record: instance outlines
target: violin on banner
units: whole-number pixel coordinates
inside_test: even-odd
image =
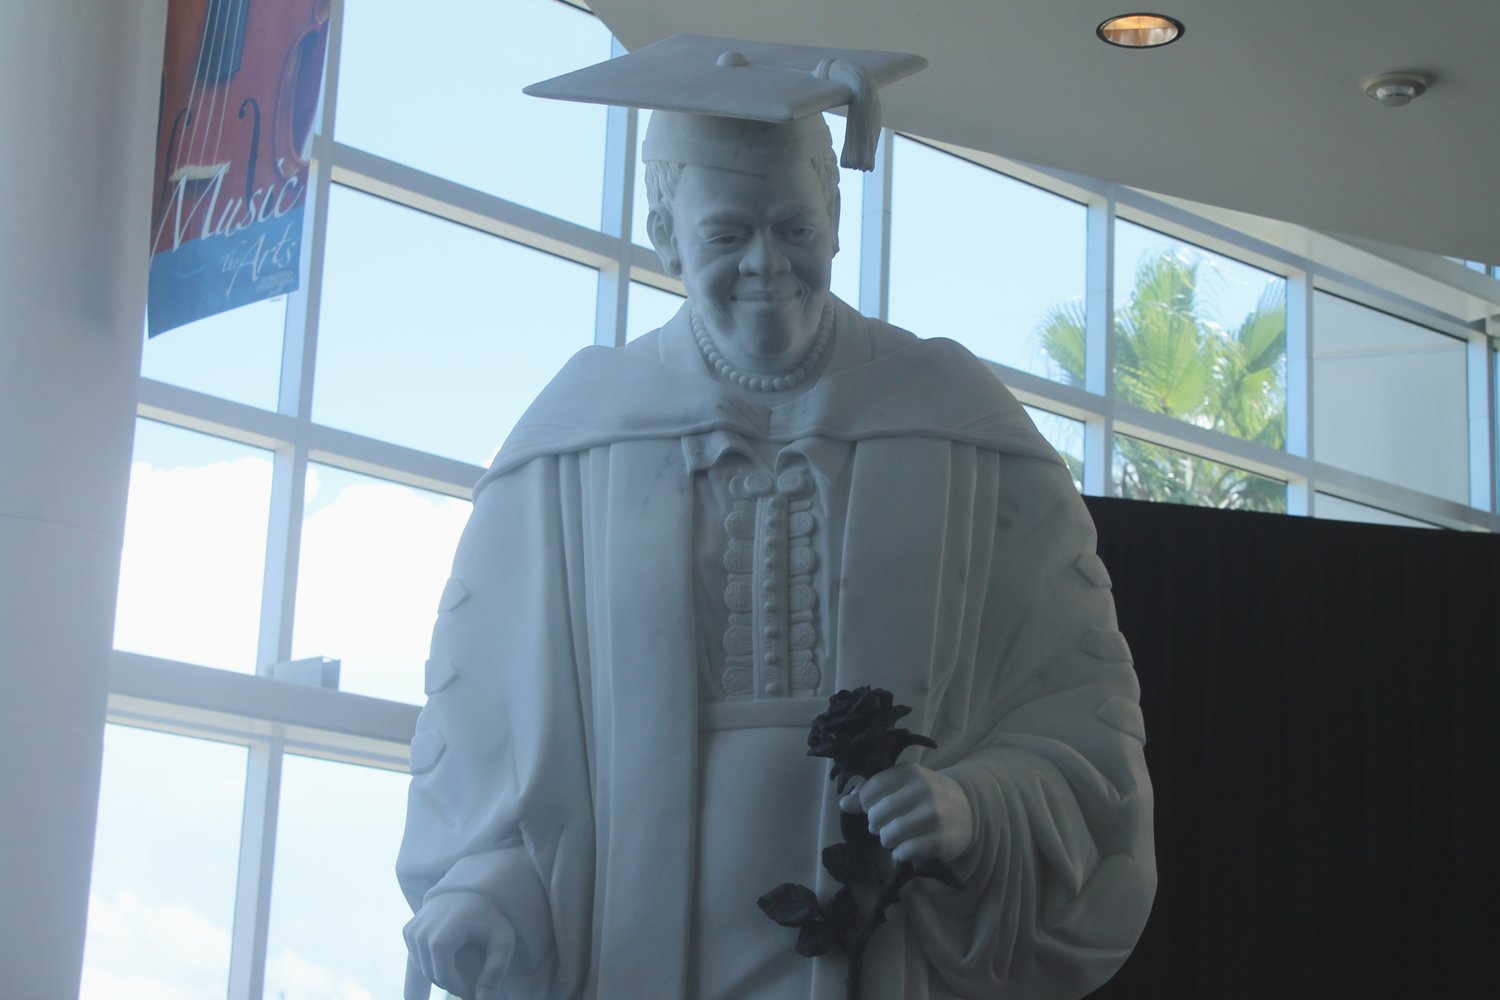
[[[163,71],[152,220],[152,259],[148,330],[151,335],[250,302],[296,290],[302,213],[306,198],[311,140],[321,95],[331,0],[170,0]]]

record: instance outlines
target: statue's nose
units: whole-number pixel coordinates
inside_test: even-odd
[[[780,273],[789,269],[789,261],[780,250],[771,234],[765,231],[758,231],[751,239],[740,262],[740,273],[764,275]]]

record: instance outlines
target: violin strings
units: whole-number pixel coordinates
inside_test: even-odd
[[[201,157],[207,148],[207,132],[212,120],[216,98],[213,88],[204,83],[200,91],[199,84],[217,76],[224,57],[223,44],[224,31],[222,23],[227,5],[209,0],[213,7],[211,21],[205,24],[205,41],[210,52],[203,73],[196,73],[192,89],[198,92],[198,107],[194,110],[190,94],[189,113],[192,127],[191,138],[187,144],[188,166],[201,166]]]
[[[177,178],[187,159],[195,158],[191,152],[198,133],[197,123],[201,120],[202,103],[206,96],[207,87],[200,94],[200,82],[208,77],[214,66],[214,45],[220,33],[210,21],[222,15],[222,6],[214,5],[211,9],[205,5],[205,22],[197,56],[193,68],[182,132],[176,147],[169,179]],[[163,205],[162,215],[152,242],[153,253],[159,246],[161,238],[171,216],[170,207],[173,199],[169,194]],[[173,183],[179,184],[183,182],[179,179]]]
[[[232,21],[234,38],[228,52],[237,51],[242,41],[242,32],[248,21],[248,16],[239,13],[244,10],[250,0],[234,0],[235,4],[236,14]],[[221,141],[225,120],[230,116],[229,95],[226,81],[224,100],[224,106],[220,113],[214,140],[212,162],[217,164],[221,145]],[[226,53],[225,59],[230,58]]]

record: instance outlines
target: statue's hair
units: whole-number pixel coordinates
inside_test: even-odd
[[[684,170],[684,164],[675,162],[651,160],[644,163],[644,175],[649,209],[671,216],[671,202]],[[839,169],[837,157],[830,146],[810,158],[810,162],[821,184],[825,198],[830,221],[836,225],[838,220],[839,188]]]

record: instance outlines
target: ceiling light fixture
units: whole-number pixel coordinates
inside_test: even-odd
[[[1429,78],[1419,74],[1407,72],[1393,72],[1378,75],[1365,81],[1364,88],[1366,94],[1387,107],[1403,107],[1424,93],[1431,82]]]
[[[1100,39],[1114,46],[1130,48],[1151,48],[1163,46],[1179,39],[1185,33],[1182,23],[1173,18],[1154,13],[1131,13],[1112,17],[1099,24],[1095,32]]]

